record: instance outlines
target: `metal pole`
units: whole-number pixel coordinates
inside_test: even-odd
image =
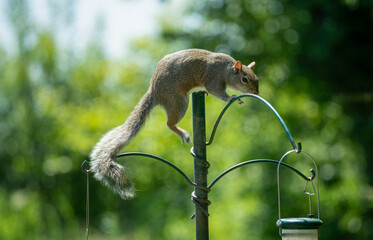
[[[194,180],[196,184],[201,187],[195,187],[194,190],[193,196],[195,204],[195,214],[196,236],[196,240],[209,240],[208,217],[208,207],[209,203],[208,198],[208,191],[202,187],[207,187],[207,177],[208,169],[209,165],[206,159],[206,140],[205,117],[205,96],[204,92],[198,92],[192,94],[192,101],[193,123],[193,141],[194,163]]]

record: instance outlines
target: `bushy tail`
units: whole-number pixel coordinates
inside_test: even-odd
[[[134,138],[144,124],[147,117],[154,105],[153,99],[149,90],[140,101],[124,124],[111,130],[104,135],[96,145],[90,155],[91,162],[90,163],[91,169],[94,173],[94,177],[98,180],[102,181],[103,184],[113,189],[114,192],[118,194],[124,199],[134,198],[135,193],[135,189],[132,181],[126,176],[124,167],[116,162],[116,156],[120,150]]]

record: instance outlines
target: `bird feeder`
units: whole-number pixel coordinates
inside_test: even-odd
[[[318,240],[319,232],[319,228],[322,224],[322,220],[320,219],[319,202],[319,194],[318,173],[316,164],[312,156],[307,153],[303,152],[299,148],[299,151],[291,151],[285,154],[281,159],[278,164],[277,172],[278,194],[278,200],[279,220],[275,223],[279,228],[279,233],[283,240]],[[304,194],[308,195],[309,201],[309,213],[306,218],[281,218],[281,214],[280,187],[280,178],[279,169],[280,165],[284,159],[287,155],[294,152],[298,154],[302,153],[306,155],[311,158],[314,164],[316,171],[311,169],[312,176],[308,178],[308,179],[304,188]],[[314,218],[314,214],[312,214],[312,208],[311,197],[316,195],[317,201],[317,218]],[[306,191],[308,183],[311,183],[313,191],[313,194]],[[315,187],[313,181],[316,176],[316,189]]]
[[[308,218],[289,218],[281,219],[277,221],[277,225],[280,229],[280,235],[282,236],[282,240],[316,240],[318,239],[319,231],[318,231],[320,226],[322,225],[322,221],[320,219],[310,218],[306,217]]]

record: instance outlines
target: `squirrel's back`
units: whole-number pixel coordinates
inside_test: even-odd
[[[155,73],[151,80],[151,88],[153,92],[156,88],[155,96],[160,99],[171,91],[172,92],[177,92],[185,96],[194,88],[198,88],[203,87],[206,83],[206,73],[209,71],[218,71],[214,74],[218,76],[224,75],[228,67],[232,67],[236,61],[228,55],[221,53],[216,53],[201,49],[186,49],[188,50],[183,50],[173,53],[167,55],[160,60],[155,70]]]

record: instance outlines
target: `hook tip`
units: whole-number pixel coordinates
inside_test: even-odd
[[[296,153],[300,153],[302,151],[302,147],[301,142],[298,142],[297,145]]]
[[[310,169],[310,171],[312,174],[311,178],[310,176],[309,179],[310,181],[311,179],[311,181],[315,179],[316,174],[314,170],[315,169]]]
[[[84,160],[81,166],[83,172],[87,174],[90,173],[91,170],[86,168],[86,166],[88,163],[88,161],[86,160]]]

